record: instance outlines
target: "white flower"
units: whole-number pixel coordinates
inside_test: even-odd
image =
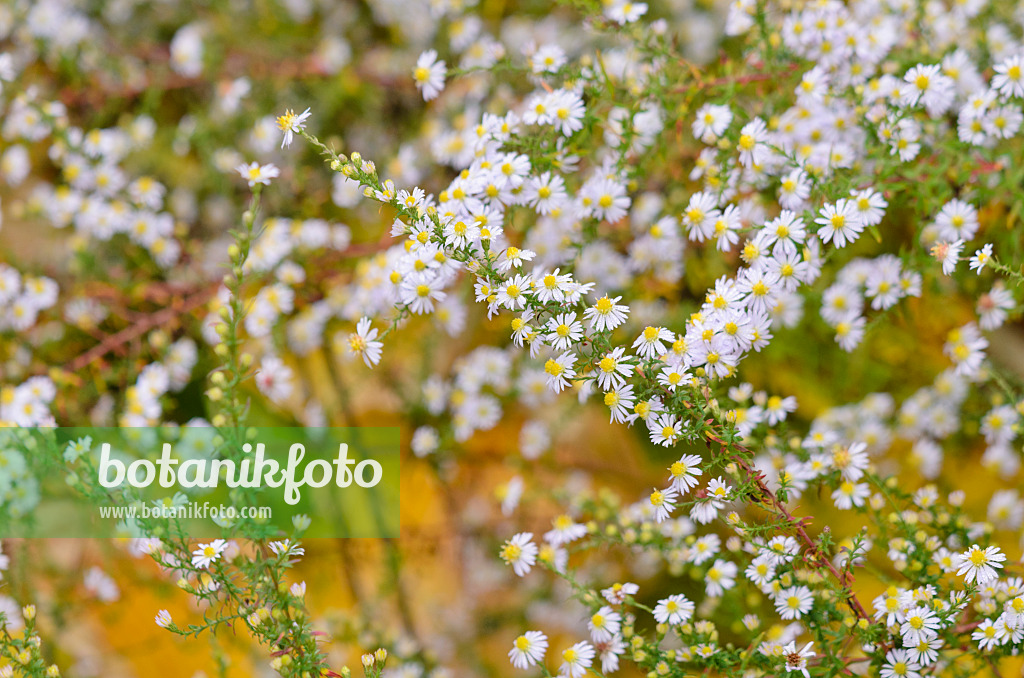
[[[597,300],[595,304],[584,311],[584,318],[589,320],[591,329],[598,332],[615,329],[625,321],[629,311],[628,306],[617,304],[621,297],[610,298],[605,296]]]
[[[632,344],[632,348],[636,349],[636,354],[642,358],[650,360],[665,354],[667,349],[662,342],[667,342],[671,343],[675,341],[675,335],[670,331],[661,327],[654,327],[648,326],[644,330],[636,339]]]
[[[669,467],[671,486],[682,494],[697,486],[698,482],[697,477],[703,474],[698,465],[702,460],[698,455],[684,455]]]
[[[691,618],[695,608],[695,604],[681,594],[675,594],[659,601],[653,611],[653,615],[658,623],[665,623],[671,626],[679,625],[686,622]]]
[[[795,641],[791,641],[783,647],[782,652],[786,660],[786,672],[798,671],[803,674],[805,678],[809,678],[809,673],[806,667],[808,658],[816,656],[814,652],[809,649],[813,646],[813,642],[807,643],[801,650],[797,651]]]
[[[573,645],[562,653],[563,662],[559,669],[559,675],[565,678],[581,678],[586,674],[587,670],[591,665],[595,654],[595,649],[590,643],[583,641]]]
[[[525,669],[535,665],[543,659],[549,644],[546,635],[539,631],[528,631],[515,639],[512,649],[508,654],[511,663],[515,668]]]
[[[258,183],[264,185],[269,185],[271,179],[279,176],[279,170],[274,164],[261,165],[254,161],[248,165],[242,164],[235,169],[243,178],[247,180],[249,187],[253,187]]]
[[[1024,97],[1024,56],[1018,54],[1010,57],[995,66],[995,74],[992,79],[991,87],[1006,98],[1017,97]]]
[[[918,672],[920,665],[910,659],[908,650],[898,648],[889,651],[886,655],[886,663],[883,665],[879,674],[881,678],[921,678]]]
[[[811,609],[814,600],[811,591],[806,586],[800,585],[781,589],[775,596],[775,607],[780,616],[785,620],[799,619]]]
[[[624,583],[617,583],[601,591],[602,596],[611,604],[620,604],[624,602],[628,596],[633,596],[638,592],[639,588],[637,584],[629,582]]]
[[[162,628],[168,628],[173,622],[171,615],[166,609],[161,609],[155,616],[154,618],[156,625]]]
[[[663,522],[668,519],[675,506],[675,502],[678,498],[678,492],[671,487],[665,490],[654,490],[649,497],[650,504],[655,509],[655,521],[659,523]]]
[[[223,539],[217,539],[207,544],[199,544],[198,548],[192,552],[192,566],[198,568],[208,568],[210,564],[219,559],[228,546],[228,542]]]
[[[379,331],[375,328],[371,329],[371,322],[369,318],[363,316],[357,324],[356,332],[348,335],[347,340],[350,355],[361,356],[366,366],[371,368],[378,364],[381,358],[383,343],[376,340]]]
[[[922,606],[918,606],[906,612],[899,631],[903,637],[903,646],[910,647],[915,645],[922,640],[930,640],[936,636],[940,627],[940,620],[936,615],[934,611]]]
[[[438,55],[435,50],[427,50],[420,55],[413,70],[413,78],[417,88],[421,90],[424,100],[428,101],[437,97],[444,88],[446,71],[446,63],[437,59]]]
[[[285,114],[278,117],[276,122],[279,128],[283,133],[282,148],[290,145],[293,139],[293,135],[299,133],[304,127],[305,120],[311,115],[311,109],[307,108],[302,114],[296,114],[290,109],[286,110]]]
[[[987,243],[980,249],[976,250],[969,263],[970,270],[974,270],[980,276],[983,268],[991,261],[993,246],[991,243]]]
[[[566,352],[556,358],[548,359],[545,364],[544,370],[547,375],[547,386],[555,392],[558,393],[570,385],[570,380],[576,376],[576,372],[573,367],[577,359],[573,353]]]
[[[588,628],[595,643],[599,643],[608,642],[619,633],[622,619],[621,615],[608,606],[603,606],[594,614],[593,614],[588,622]]]
[[[634,22],[646,13],[648,8],[646,3],[638,2],[634,2],[630,0],[615,0],[605,7],[605,16],[621,25]]]
[[[537,545],[532,542],[532,533],[527,532],[517,534],[505,542],[499,555],[505,563],[511,566],[516,575],[521,577],[528,573],[535,563],[539,550]]]
[[[957,568],[956,575],[965,577],[965,583],[976,581],[979,586],[984,586],[995,581],[998,577],[995,568],[1003,568],[1002,562],[1006,560],[1006,556],[995,545],[982,549],[977,545],[972,545],[968,550],[956,556],[955,564]]]
[[[944,274],[948,276],[953,273],[959,260],[959,256],[964,246],[964,239],[959,239],[953,242],[940,242],[934,245],[931,249],[931,253],[942,265],[942,270]]]
[[[833,205],[825,205],[820,212],[820,217],[814,221],[822,227],[817,231],[818,235],[824,243],[833,242],[836,248],[841,248],[857,239],[864,227],[854,201],[845,199],[841,199]]]

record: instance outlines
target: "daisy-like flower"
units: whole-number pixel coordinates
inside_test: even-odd
[[[1015,304],[1012,293],[998,280],[990,291],[981,295],[978,300],[977,309],[981,329],[990,330],[1000,327],[1006,320],[1010,309],[1014,308]]]
[[[920,639],[914,646],[910,648],[910,658],[915,662],[923,666],[927,666],[935,662],[938,657],[938,650],[943,647],[944,642],[940,637],[936,637],[929,639]]]
[[[625,384],[625,380],[634,370],[633,365],[623,362],[625,348],[620,346],[605,355],[598,363],[597,383],[600,388],[606,390],[616,389]]]
[[[833,205],[826,205],[821,209],[820,216],[814,221],[822,227],[816,232],[824,243],[832,242],[838,248],[844,247],[849,243],[854,242],[862,231],[864,226],[854,202],[846,199],[841,199]]]
[[[937,635],[941,624],[940,620],[932,609],[918,606],[906,612],[899,631],[903,637],[903,645],[908,648],[915,645],[921,640],[929,640]]]
[[[781,589],[775,596],[775,607],[782,619],[787,620],[799,619],[811,609],[814,600],[811,591],[806,586],[800,585]]]
[[[992,79],[991,87],[1006,98],[1017,97],[1024,97],[1024,56],[1017,54],[1011,56],[995,66],[995,74]]]
[[[991,243],[987,243],[980,249],[976,250],[969,263],[970,270],[974,270],[980,276],[983,268],[991,261],[993,246]]]
[[[478,239],[481,233],[480,229],[472,220],[468,222],[458,219],[452,219],[445,224],[443,232],[446,243],[456,249],[461,249],[467,247]]]
[[[565,300],[567,295],[574,284],[571,274],[559,274],[559,268],[551,272],[537,273],[534,282],[534,290],[537,300],[543,303],[553,301],[561,303]]]
[[[678,386],[684,383],[690,376],[688,372],[682,364],[672,367],[665,367],[658,376],[658,382],[667,388],[671,391],[675,391]]]
[[[547,375],[547,386],[557,394],[570,385],[570,380],[576,376],[576,372],[574,368],[577,358],[572,352],[566,352],[557,357],[549,359],[545,362],[544,370]]]
[[[942,73],[939,64],[927,65],[919,64],[910,69],[904,76],[905,85],[901,89],[900,102],[905,105],[913,106],[920,102],[928,109],[929,113],[941,113],[953,102],[955,91],[953,80]]]
[[[713,142],[724,133],[732,121],[733,116],[728,106],[712,104],[704,104],[697,112],[692,126],[693,136],[707,143]]]
[[[610,604],[621,604],[625,601],[627,597],[635,595],[639,589],[638,585],[630,582],[624,583],[616,583],[609,587],[600,591],[602,595]]]
[[[942,265],[942,270],[944,274],[948,276],[953,273],[959,260],[959,256],[964,246],[964,239],[959,239],[953,242],[940,242],[935,244],[931,249],[932,256],[938,260]]]
[[[212,542],[205,544],[200,543],[197,549],[192,552],[192,566],[198,568],[204,569],[209,567],[212,563],[219,559],[228,545],[227,541],[223,539],[217,539]]]
[[[236,167],[236,171],[247,181],[250,188],[254,187],[256,184],[269,185],[270,180],[279,176],[279,169],[273,164],[262,165],[254,161],[248,165],[242,164]]]
[[[413,70],[413,78],[425,101],[431,100],[437,97],[444,88],[445,84],[446,64],[443,60],[439,61],[436,50],[427,50],[420,55]]]
[[[671,343],[675,341],[675,335],[670,331],[661,327],[653,327],[649,326],[636,338],[631,347],[636,350],[636,354],[642,358],[650,360],[665,354],[667,349],[662,342],[666,342]]]
[[[648,419],[649,434],[652,443],[668,447],[674,445],[682,434],[683,428],[683,422],[675,415],[665,413],[652,418]]]
[[[920,665],[911,659],[908,650],[896,648],[889,651],[886,655],[886,662],[882,667],[880,673],[880,678],[921,678],[919,673]]]
[[[594,614],[593,614],[588,622],[588,628],[595,643],[599,643],[608,642],[619,633],[621,626],[622,616],[607,605],[602,607]]]
[[[634,2],[630,0],[614,0],[605,10],[605,16],[621,25],[634,22],[636,21],[647,12],[648,6],[646,3],[638,2]]]
[[[785,666],[787,674],[794,671],[802,673],[805,678],[809,678],[809,673],[807,669],[807,659],[817,655],[810,649],[813,645],[813,642],[807,643],[801,650],[797,651],[795,641],[791,641],[783,647],[782,653],[785,658],[786,662]]]
[[[767,554],[762,554],[753,560],[743,574],[758,587],[764,587],[774,580],[776,572],[772,557]]]
[[[953,199],[943,205],[935,221],[939,240],[952,241],[960,239],[967,241],[972,239],[980,227],[977,209],[971,204],[959,199]]]
[[[616,223],[625,216],[631,204],[631,200],[627,194],[626,186],[612,179],[602,179],[593,186],[587,193],[586,197],[590,199],[590,210],[593,216],[600,220],[605,220],[612,224]]]
[[[776,425],[785,419],[788,415],[796,410],[797,404],[797,399],[793,396],[788,396],[784,398],[780,396],[771,396],[767,400],[764,406],[764,410],[766,422],[772,426]]]
[[[267,546],[277,555],[300,556],[305,554],[304,548],[300,547],[289,539],[270,542]]]
[[[992,649],[1001,644],[1003,639],[1003,629],[998,625],[989,619],[985,619],[981,623],[973,632],[971,638],[978,642],[979,649],[983,651],[987,651]]]
[[[565,182],[561,177],[550,172],[545,172],[538,177],[532,178],[528,181],[524,192],[524,196],[528,204],[534,208],[540,215],[548,215],[566,203],[568,198],[568,194],[565,188]]]
[[[530,250],[520,249],[510,245],[499,259],[497,266],[498,271],[502,273],[506,273],[513,267],[520,269],[525,261],[530,261],[535,258],[536,253]]]
[[[563,662],[559,669],[559,675],[565,678],[582,678],[590,667],[595,655],[595,649],[589,642],[581,641],[568,648],[562,652]]]
[[[858,191],[853,191],[851,197],[851,201],[858,213],[860,219],[864,226],[868,227],[880,224],[885,214],[888,204],[883,195],[880,193],[871,189],[866,189]]]
[[[305,122],[311,114],[311,109],[307,108],[302,114],[296,114],[290,109],[286,110],[285,114],[278,117],[276,121],[279,128],[283,133],[283,136],[281,148],[287,147],[292,143],[294,134],[298,134],[304,127]]]
[[[552,44],[548,44],[540,47],[536,50],[530,60],[532,69],[535,74],[546,73],[555,73],[567,62],[567,57],[565,53],[558,45]]]
[[[603,402],[611,409],[610,423],[625,423],[633,418],[631,412],[635,404],[634,388],[631,384],[626,384],[609,390],[604,393]]]
[[[570,137],[584,126],[583,120],[586,110],[582,99],[577,92],[563,90],[555,93],[550,103],[553,116],[552,122],[559,133],[566,137]]]
[[[740,163],[747,168],[759,166],[767,159],[769,153],[768,140],[768,127],[761,118],[756,118],[741,128],[737,146],[740,152]]]
[[[515,574],[521,577],[526,575],[535,564],[539,549],[537,545],[532,542],[532,533],[526,532],[517,534],[505,542],[500,552],[500,556],[504,562],[512,567]]]
[[[518,669],[526,669],[535,665],[543,659],[548,647],[548,641],[546,635],[539,631],[528,631],[516,638],[511,649],[508,654],[511,664]]]
[[[698,466],[702,460],[698,455],[684,455],[669,467],[670,476],[669,480],[672,487],[682,494],[687,492],[698,484],[697,478],[702,475],[702,471]]]
[[[972,545],[968,550],[956,556],[957,575],[965,577],[965,583],[976,581],[979,586],[984,586],[995,581],[999,577],[994,569],[1003,567],[1002,563],[1007,559],[997,546],[992,546],[982,549],[977,545]]]
[[[779,202],[782,207],[788,210],[798,209],[804,205],[810,193],[811,185],[806,173],[803,169],[797,168],[792,170],[786,175],[782,177],[778,193]]]
[[[154,620],[157,626],[163,628],[167,628],[172,625],[173,621],[169,611],[161,608],[155,616]]]
[[[531,282],[530,277],[517,274],[508,280],[504,286],[498,291],[497,300],[499,304],[513,311],[521,309],[525,306],[528,295],[531,289]]]
[[[575,522],[568,514],[563,514],[554,519],[553,524],[553,529],[544,534],[544,539],[553,546],[559,546],[570,543],[583,537],[587,532],[586,526]]]
[[[840,471],[843,479],[856,482],[862,477],[869,463],[869,458],[867,454],[867,444],[861,441],[852,443],[848,446],[838,445],[832,446],[830,464],[832,468]]]
[[[583,337],[583,324],[576,320],[576,312],[560,314],[549,320],[546,327],[548,331],[546,340],[555,350],[565,351]]]
[[[716,196],[709,192],[702,191],[695,194],[691,197],[685,210],[682,215],[682,222],[689,230],[689,239],[701,242],[711,237],[714,233],[714,226],[721,214],[718,205],[718,200]]]
[[[706,572],[705,577],[706,592],[708,596],[721,596],[725,591],[734,587],[735,583],[735,579],[738,569],[734,563],[720,559],[716,559],[711,568]]]
[[[870,495],[870,487],[865,483],[854,483],[848,480],[844,480],[836,490],[832,492],[832,498],[837,508],[844,510],[848,510],[855,506],[858,507],[863,506],[865,501]]]
[[[657,523],[661,523],[668,519],[675,507],[675,502],[678,498],[678,494],[675,489],[670,487],[664,490],[654,490],[649,497],[649,501],[655,512],[654,518]]]
[[[597,300],[595,304],[584,311],[584,318],[590,321],[590,328],[597,332],[614,329],[624,323],[629,312],[629,306],[617,304],[621,297],[610,298],[606,295]]]
[[[727,501],[731,487],[725,483],[721,476],[710,481],[706,490],[707,497],[717,504],[718,509],[722,507],[722,502]]]
[[[665,599],[660,600],[654,609],[653,615],[658,623],[662,623],[674,626],[687,622],[692,616],[695,609],[694,603],[681,594],[674,594]]]
[[[348,334],[347,342],[350,356],[361,356],[365,364],[371,368],[378,364],[381,358],[383,343],[376,340],[378,333],[377,328],[371,328],[370,318],[364,317],[358,321],[355,333]]]
[[[434,309],[434,302],[444,301],[447,295],[442,289],[443,281],[438,276],[426,271],[411,274],[402,280],[399,292],[402,303],[407,305],[414,314],[422,314],[431,313]]]
[[[972,322],[962,327],[950,331],[947,336],[947,341],[944,347],[944,353],[952,359],[956,366],[957,373],[964,375],[974,375],[978,373],[985,358],[985,350],[989,345],[987,340]]]

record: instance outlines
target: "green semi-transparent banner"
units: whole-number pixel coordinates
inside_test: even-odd
[[[0,428],[0,537],[61,538],[77,537],[236,538],[264,538],[297,535],[313,538],[398,537],[400,532],[399,429],[379,427],[338,428],[260,427],[226,430],[207,427],[162,427],[145,428],[83,427],[39,428]]]

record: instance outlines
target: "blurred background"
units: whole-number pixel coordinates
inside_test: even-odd
[[[443,188],[453,177],[442,158],[458,151],[466,126],[484,111],[502,112],[532,87],[521,73],[493,80],[471,74],[451,81],[444,99],[426,106],[409,75],[419,53],[434,46],[453,68],[471,70],[507,55],[528,55],[549,41],[580,53],[600,47],[616,55],[615,36],[589,31],[573,8],[529,1],[389,0],[362,2],[315,0],[150,1],[10,0],[0,5],[0,50],[17,68],[3,83],[4,132],[0,147],[0,259],[23,273],[57,281],[61,299],[25,327],[6,325],[0,338],[0,383],[7,393],[33,375],[50,375],[59,386],[52,408],[59,424],[120,424],[140,372],[153,362],[179,360],[189,368],[163,399],[154,420],[182,423],[209,416],[203,396],[215,358],[206,341],[226,252],[250,192],[234,170],[242,162],[276,163],[282,174],[264,193],[262,214],[284,233],[282,247],[304,275],[291,283],[295,301],[252,346],[257,355],[279,354],[291,372],[288,392],[271,399],[251,386],[252,424],[400,425],[404,440],[402,539],[311,541],[292,579],[307,582],[307,601],[336,669],[380,645],[392,648],[393,675],[512,675],[506,655],[513,639],[527,628],[546,628],[555,649],[585,634],[585,611],[562,584],[539,571],[520,581],[496,558],[501,542],[517,531],[545,532],[566,506],[596,505],[606,512],[646,495],[682,451],[652,447],[643,431],[608,427],[606,409],[548,397],[536,367],[508,347],[507,320],[489,321],[467,292],[434,317],[410,322],[386,344],[384,362],[373,372],[343,358],[329,339],[358,317],[357,281],[379,273],[393,216],[332,175],[302,142],[281,150],[275,115],[312,108],[309,129],[340,152],[360,151],[401,187]],[[244,628],[183,642],[152,623],[158,608],[183,621],[203,618],[172,580],[122,542],[5,540],[2,594],[20,603],[36,602],[46,649],[69,676],[274,676],[264,651],[252,645]],[[948,330],[974,318],[972,298],[934,294],[905,302],[850,356],[840,351],[822,322],[801,323],[744,366],[741,375],[757,391],[798,397],[794,429],[833,408],[885,390],[901,402],[949,366],[941,351]],[[648,280],[637,292],[636,318],[671,317],[681,326],[715,278],[736,264],[714,252],[695,252],[677,285]],[[641,583],[643,600],[704,589],[701,582],[678,579],[655,556],[621,550],[572,559],[600,588],[627,579]],[[665,19],[684,55],[697,64],[716,58],[727,2],[652,2],[650,17]],[[992,487],[1014,487],[1001,470],[980,465],[983,445],[964,441],[933,481],[942,488],[965,488],[976,513],[985,515]],[[411,449],[415,432],[440,417],[434,401],[486,394],[479,422],[444,437],[430,455]],[[130,194],[159,194],[148,208],[159,237],[102,236]],[[991,358],[1024,378],[1024,332],[1018,322],[991,335]],[[804,496],[799,510],[848,538],[829,497]],[[66,118],[69,128],[32,141],[31,103]],[[83,161],[64,152],[79,133],[97,153]],[[696,146],[684,143],[664,155],[665,163],[695,156]],[[866,601],[883,589],[868,573],[857,583]],[[106,196],[103,209],[67,198],[77,192]],[[321,301],[341,310],[323,324],[310,311]],[[518,508],[501,510],[520,482],[526,489]],[[888,455],[905,458],[910,448],[895,440]],[[879,254],[880,246],[864,238],[863,255]]]

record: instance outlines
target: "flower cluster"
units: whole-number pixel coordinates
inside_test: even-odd
[[[500,622],[512,668],[575,678],[633,667],[650,676],[719,675],[967,675],[1013,665],[1024,644],[1021,472],[1024,380],[1012,338],[1021,310],[1023,15],[995,2],[731,2],[722,15],[689,3],[577,2],[543,16],[505,17],[485,3],[378,1],[358,10],[413,47],[383,60],[364,34],[322,3],[284,2],[281,13],[324,34],[306,60],[235,70],[255,46],[224,58],[215,40],[219,22],[191,17],[172,32],[164,71],[137,73],[148,53],[111,65],[93,45],[129,6],[86,14],[69,0],[47,0],[0,11],[0,32],[20,47],[0,56],[4,212],[70,244],[53,257],[0,264],[0,336],[0,421],[16,427],[0,446],[0,510],[15,519],[35,507],[41,477],[54,469],[96,502],[103,496],[84,478],[92,441],[33,447],[23,428],[69,423],[215,426],[231,442],[257,417],[311,426],[356,425],[383,412],[402,418],[414,470],[432,474],[459,529],[465,607],[489,622],[454,613],[417,635],[395,544],[382,546],[398,613],[394,625],[378,618],[331,625],[357,645],[388,645],[360,660],[367,677],[435,675],[435,660],[490,668],[493,658],[437,636],[474,640]],[[131,556],[149,556],[203,612],[202,625],[160,608],[155,624],[183,637],[243,625],[283,676],[335,675],[305,600],[307,582],[289,572],[305,554],[302,519],[290,535],[271,535],[255,523],[232,525],[237,537],[195,541],[135,520],[122,524]],[[0,594],[0,658],[45,675],[32,609]],[[94,95],[67,91],[59,71],[38,87],[33,79],[75,56],[103,94],[141,102],[125,116],[87,115]],[[85,570],[82,587],[99,601],[120,599],[119,583],[98,567]],[[195,102],[172,92],[201,83],[216,70],[218,83]],[[411,120],[369,120],[382,100]],[[350,575],[352,599],[377,612]],[[485,595],[512,580],[519,597]],[[316,76],[316,87],[280,85]]]

